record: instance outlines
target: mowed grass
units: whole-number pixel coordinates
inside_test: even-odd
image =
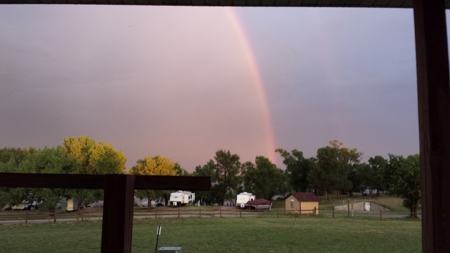
[[[154,252],[156,237],[156,229],[157,225],[162,225],[162,234],[159,240],[159,246],[181,246],[184,253],[201,252],[341,252],[349,253],[372,252],[421,252],[421,224],[419,220],[399,219],[390,219],[381,221],[370,218],[332,218],[303,216],[296,219],[291,217],[275,218],[206,218],[156,219],[135,220],[133,231],[133,253]],[[67,222],[38,224],[0,225],[0,252],[62,252],[100,252],[101,228],[101,221],[90,221],[88,222]]]

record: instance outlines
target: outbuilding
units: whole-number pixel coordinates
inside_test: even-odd
[[[285,198],[285,210],[289,212],[287,213],[293,212],[297,212],[303,214],[313,214],[315,209],[315,214],[318,215],[319,213],[319,204],[320,200],[314,193],[310,192],[295,192],[290,194]]]

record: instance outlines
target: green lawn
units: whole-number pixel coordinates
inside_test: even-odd
[[[136,220],[133,229],[133,253],[154,252],[156,226],[161,225],[163,230],[158,246],[181,246],[183,253],[196,252],[341,252],[349,253],[372,252],[421,252],[421,224],[419,220],[397,219],[391,219],[380,221],[374,218],[332,218],[303,216],[297,219],[289,218],[207,218],[155,219]],[[90,221],[88,222],[65,222],[40,224],[0,225],[1,252],[100,252],[101,221]]]

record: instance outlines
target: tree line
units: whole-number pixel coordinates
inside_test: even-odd
[[[301,151],[295,149],[290,151],[279,148],[275,150],[282,158],[285,169],[280,169],[267,158],[263,156],[257,156],[254,163],[250,162],[241,163],[238,155],[224,150],[218,150],[213,158],[204,165],[196,167],[192,175],[203,176],[210,176],[212,184],[210,192],[199,192],[195,194],[202,202],[211,203],[223,203],[228,200],[233,201],[238,193],[245,191],[254,193],[258,198],[264,198],[270,200],[278,194],[285,196],[287,192],[312,192],[327,199],[330,193],[336,193],[337,198],[341,198],[344,193],[353,198],[354,193],[369,189],[369,197],[373,198],[373,191],[378,195],[382,192],[403,198],[403,205],[410,209],[410,215],[416,218],[421,196],[420,187],[420,163],[418,154],[410,155],[406,157],[390,154],[387,159],[381,156],[370,157],[367,162],[362,162],[362,153],[355,148],[344,147],[342,142],[333,139],[327,146],[318,149],[315,157],[306,158]]]
[[[87,174],[119,174],[126,173],[140,175],[207,176],[211,177],[211,192],[196,192],[196,197],[202,204],[223,203],[233,201],[238,193],[246,191],[254,193],[258,198],[272,199],[277,194],[284,195],[289,192],[300,192],[311,191],[328,199],[329,193],[335,193],[339,199],[344,193],[351,197],[354,193],[369,189],[372,198],[372,190],[376,190],[376,195],[383,191],[403,198],[403,205],[411,210],[411,216],[416,217],[420,199],[420,173],[419,158],[417,154],[406,157],[390,154],[387,159],[381,156],[370,157],[367,162],[361,162],[362,154],[357,149],[345,147],[342,142],[336,140],[330,141],[329,145],[318,149],[315,157],[306,158],[301,151],[295,150],[289,151],[279,148],[275,150],[281,157],[286,168],[282,170],[264,156],[257,156],[254,162],[241,162],[239,156],[227,150],[217,150],[215,156],[203,165],[196,166],[195,170],[191,173],[182,168],[179,164],[159,155],[140,159],[127,171],[125,155],[110,144],[99,142],[85,136],[64,138],[62,145],[52,148],[37,149],[32,147],[23,149],[17,148],[0,148],[0,172],[43,173]],[[0,205],[16,205],[25,200],[42,202],[41,208],[53,208],[60,202],[61,197],[78,199],[79,206],[82,202],[90,203],[103,199],[103,191],[83,189],[44,189],[0,188]],[[137,197],[150,199],[163,198],[167,203],[170,191],[139,190],[135,192]]]

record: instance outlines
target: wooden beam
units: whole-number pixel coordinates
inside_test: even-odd
[[[27,188],[55,188],[78,189],[104,189],[104,175],[96,175],[74,174],[48,174],[26,173],[0,173],[0,187]]]
[[[445,0],[413,0],[415,31],[418,98],[419,124],[420,152],[422,177],[422,251],[427,253],[434,252],[450,252],[450,219],[448,215],[447,204],[450,198],[450,99],[448,49],[445,10]]]
[[[78,189],[104,189],[104,180],[105,175],[66,174],[48,174],[26,173],[0,173],[0,187],[31,188],[55,188]],[[210,177],[171,176],[153,176],[135,175],[135,189],[169,190],[196,190],[209,191],[211,186]]]
[[[112,174],[110,175],[105,175],[104,203],[103,210],[102,232],[101,253],[130,253],[132,246],[132,236],[134,191],[135,175],[122,175]]]

